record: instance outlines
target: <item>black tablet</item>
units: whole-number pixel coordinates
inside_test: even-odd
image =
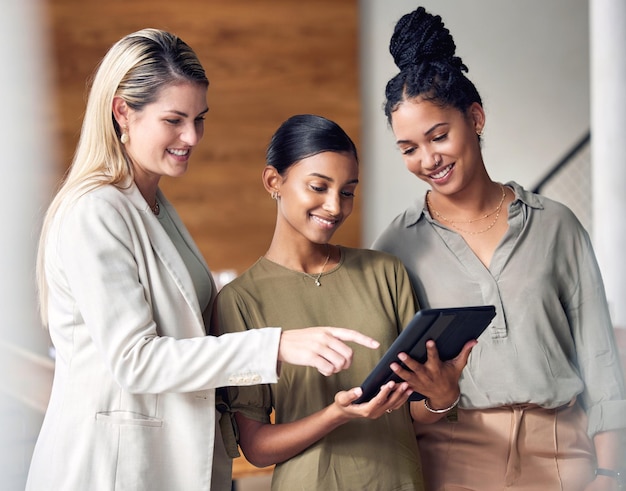
[[[367,402],[377,394],[382,386],[391,380],[402,381],[390,368],[392,361],[403,365],[397,357],[399,353],[404,352],[414,359],[422,363],[426,362],[427,356],[425,343],[430,339],[435,340],[441,361],[445,361],[456,357],[468,341],[478,338],[482,332],[486,329],[495,315],[495,306],[490,305],[466,307],[430,309],[419,310],[387,351],[361,386],[363,393],[354,403],[360,403]],[[414,391],[409,400],[420,400],[426,397]]]

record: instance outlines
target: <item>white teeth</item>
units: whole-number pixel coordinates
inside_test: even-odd
[[[445,176],[450,170],[452,166],[452,164],[450,164],[437,173],[431,175],[431,178],[435,179],[439,179]]]
[[[183,156],[188,154],[189,152],[188,148],[187,150],[168,149],[167,151],[172,154],[178,156]]]
[[[332,225],[336,222],[334,221],[328,220],[315,216],[312,218],[326,225]]]

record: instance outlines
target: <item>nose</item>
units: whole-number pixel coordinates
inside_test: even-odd
[[[194,124],[185,125],[184,129],[180,136],[181,141],[187,145],[191,146],[195,146],[199,142],[202,137],[203,133],[203,127]]]
[[[431,168],[435,169],[442,163],[442,158],[440,154],[436,152],[432,151],[428,149],[424,149],[423,156],[422,166],[427,169]]]
[[[338,193],[329,192],[326,197],[325,201],[323,205],[323,209],[331,215],[334,216],[338,216],[340,212],[341,208],[341,199]]]

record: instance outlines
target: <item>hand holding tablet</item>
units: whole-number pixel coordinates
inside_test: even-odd
[[[391,363],[395,362],[404,366],[398,358],[399,353],[404,352],[420,363],[424,363],[427,359],[426,350],[426,342],[430,339],[434,340],[441,360],[445,361],[455,358],[467,342],[478,338],[491,322],[495,315],[495,306],[483,306],[429,309],[419,310],[406,327],[383,356],[375,368],[365,380],[361,386],[363,393],[354,403],[356,404],[368,401],[378,393],[382,385],[391,380],[402,381],[390,368]],[[413,393],[409,400],[419,400],[424,399],[424,395],[417,393]]]

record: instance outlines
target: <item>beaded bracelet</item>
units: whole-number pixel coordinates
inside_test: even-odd
[[[460,392],[459,394],[455,401],[448,407],[444,409],[434,409],[429,405],[428,398],[424,398],[424,406],[429,412],[437,414],[442,414],[447,412],[455,408],[458,404],[460,400],[461,396]]]
[[[596,476],[600,475],[608,477],[615,479],[618,483],[620,489],[622,489],[624,484],[624,477],[621,472],[609,469],[602,468],[598,468],[594,471]]]

